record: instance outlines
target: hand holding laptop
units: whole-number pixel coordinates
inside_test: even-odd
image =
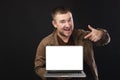
[[[61,78],[66,77],[84,77],[86,76],[84,72],[83,71],[83,46],[46,46],[46,71],[47,71],[45,75],[45,77],[63,77]]]

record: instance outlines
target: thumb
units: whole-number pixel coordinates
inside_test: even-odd
[[[89,25],[88,25],[88,27],[91,31],[95,29],[91,26]]]

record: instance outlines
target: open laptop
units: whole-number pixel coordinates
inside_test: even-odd
[[[46,46],[46,72],[44,76],[45,77],[86,77],[86,75],[83,70],[83,46]]]

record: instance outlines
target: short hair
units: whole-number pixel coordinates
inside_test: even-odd
[[[55,15],[59,13],[62,14],[64,14],[68,12],[71,12],[70,8],[62,6],[60,6],[55,8],[54,8],[51,13],[52,19],[54,19]]]

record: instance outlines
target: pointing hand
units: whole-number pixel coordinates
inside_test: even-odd
[[[94,28],[89,25],[88,24],[88,28],[92,31],[91,32],[87,34],[84,38],[84,39],[88,39],[94,42],[95,42],[99,41],[102,37],[103,33],[103,31],[99,30]]]

